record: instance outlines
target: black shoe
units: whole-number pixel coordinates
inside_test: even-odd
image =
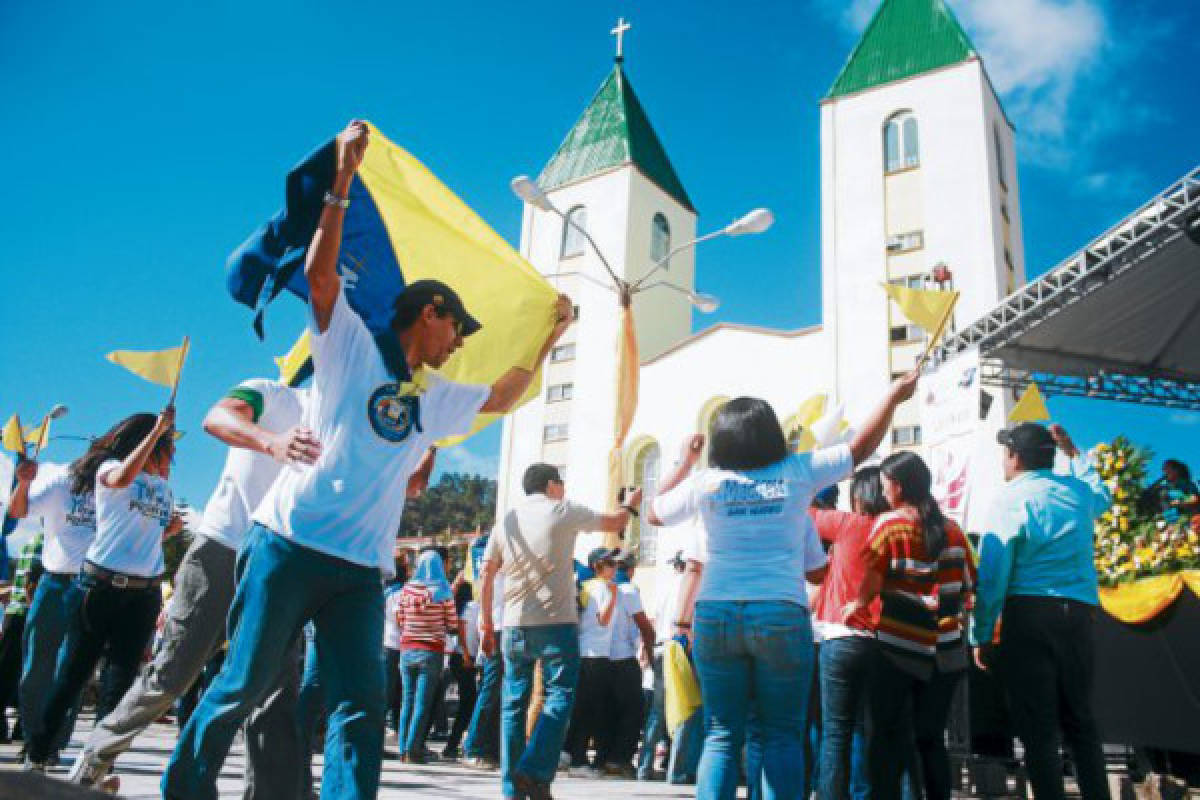
[[[463,756],[460,748],[456,746],[451,746],[447,745],[441,753],[441,759],[447,761],[457,761]]]
[[[513,782],[519,797],[529,800],[553,800],[550,790],[549,784],[541,782],[524,773],[516,772],[513,776]]]

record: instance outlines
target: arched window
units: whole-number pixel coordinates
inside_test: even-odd
[[[658,529],[646,521],[650,502],[657,493],[660,465],[660,448],[656,442],[651,441],[643,446],[634,460],[633,471],[634,484],[643,489],[643,501],[638,516],[632,519],[630,546],[637,548],[640,564],[653,565],[657,559]]]
[[[652,263],[656,263],[665,257],[670,250],[670,230],[667,218],[661,212],[655,214],[652,223],[652,233],[650,255]]]
[[[587,220],[586,210],[584,206],[575,206],[567,212],[563,233],[560,257],[564,258],[583,254],[585,247],[585,238],[581,230],[586,230]]]
[[[910,111],[896,113],[887,120],[884,126],[884,150],[885,172],[920,166],[920,153],[917,121]]]

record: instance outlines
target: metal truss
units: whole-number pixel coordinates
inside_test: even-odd
[[[981,362],[981,380],[984,385],[1022,390],[1032,382],[1037,384],[1041,392],[1047,396],[1059,395],[1111,400],[1146,405],[1195,411],[1200,411],[1200,383],[1113,373],[1102,373],[1090,376],[1057,375],[1009,368],[997,359],[988,359]]]
[[[944,339],[933,351],[933,362],[938,363],[976,347],[984,360],[1031,329],[1133,269],[1188,232],[1188,225],[1196,226],[1196,215],[1200,213],[1200,167],[1196,167],[1130,216],[1052,270],[1003,300],[996,308],[970,326]],[[1111,371],[1089,377],[1037,374],[1038,385],[1053,392],[1086,396],[1104,396],[1133,402],[1197,408],[1198,386],[1147,368],[1118,374]],[[1028,378],[1007,378],[997,371],[996,380],[1028,382]]]

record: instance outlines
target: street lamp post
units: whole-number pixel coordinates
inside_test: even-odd
[[[684,295],[695,308],[704,313],[711,313],[719,307],[719,299],[711,294],[700,293],[666,280],[647,281],[660,269],[668,272],[670,259],[681,252],[718,237],[763,233],[774,223],[774,214],[767,208],[756,209],[722,228],[678,245],[652,264],[650,268],[636,280],[630,281],[619,277],[589,232],[557,207],[534,181],[526,175],[520,175],[511,180],[511,189],[519,198],[540,210],[555,214],[584,237],[610,277],[611,286],[580,272],[581,277],[615,293],[621,312],[616,383],[616,406],[613,447],[610,453],[609,474],[609,503],[615,502],[616,487],[619,482],[620,452],[636,408],[639,365],[632,311],[632,297],[640,292],[659,287],[663,287]]]

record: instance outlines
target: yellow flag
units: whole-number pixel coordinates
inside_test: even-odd
[[[34,428],[25,431],[25,441],[29,444],[34,445],[36,449],[40,450],[45,444],[49,437],[50,420],[47,416],[42,423]]]
[[[24,455],[25,451],[25,438],[18,415],[14,414],[6,423],[3,430],[3,447],[12,452]]]
[[[820,419],[825,412],[828,399],[825,393],[816,393],[802,402],[798,410],[790,419],[799,426],[793,446],[794,452],[799,453],[809,452],[816,446],[817,442],[810,429],[815,422]]]
[[[180,346],[158,351],[141,351],[121,350],[110,352],[105,356],[108,360],[127,369],[145,380],[170,388],[174,388],[187,355],[188,344],[186,338],[184,343]]]
[[[297,377],[306,367],[311,356],[311,345],[309,331],[305,330],[286,354],[274,359],[280,373],[280,381],[288,385],[293,385]]]
[[[959,296],[959,292],[955,290],[921,290],[887,283],[882,286],[888,294],[897,304],[902,312],[908,319],[928,332],[931,337],[937,337],[948,319]]]
[[[609,486],[608,503],[615,507],[621,471],[621,453],[625,438],[632,424],[638,401],[640,363],[632,309],[630,305],[623,305],[617,350],[616,405],[614,424],[614,440],[609,459]]]
[[[679,726],[688,720],[702,705],[700,688],[691,664],[681,645],[676,640],[667,643],[663,664],[665,696],[664,705],[668,733],[674,734]]]
[[[1047,421],[1051,418],[1043,397],[1036,383],[1030,383],[1010,413],[1008,419],[1012,422],[1034,422]]]

